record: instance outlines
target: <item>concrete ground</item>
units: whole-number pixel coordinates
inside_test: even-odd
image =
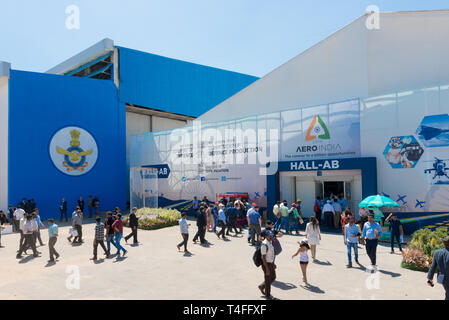
[[[187,256],[177,250],[175,245],[181,241],[179,226],[152,231],[139,230],[139,247],[123,243],[128,252],[124,259],[115,257],[91,262],[94,224],[83,225],[84,243],[80,246],[72,246],[67,240],[69,226],[60,227],[56,248],[61,256],[57,264],[48,264],[48,245],[38,248],[42,253],[41,257],[26,256],[21,260],[15,258],[19,238],[18,234],[3,235],[1,241],[4,247],[0,249],[0,299],[195,299],[262,299],[257,286],[263,279],[262,268],[256,268],[252,260],[254,249],[247,242],[246,236],[229,237],[229,241],[218,240],[214,234],[208,232],[206,238],[212,243],[208,248],[191,242],[196,229],[195,223],[191,220],[189,248],[193,255]],[[291,259],[302,236],[288,235],[280,239],[284,251],[277,257],[277,281],[273,284],[272,293],[276,298],[305,300],[312,299],[423,299],[441,300],[444,296],[444,289],[437,283],[433,289],[426,285],[426,273],[400,268],[401,257],[400,253],[390,254],[389,246],[378,246],[378,272],[372,274],[365,271],[363,267],[346,268],[346,249],[341,235],[331,234],[322,234],[322,241],[317,250],[318,263],[309,263],[308,272],[309,288],[302,285],[298,257]],[[359,247],[359,262],[368,267],[369,261],[363,246]],[[42,239],[46,245],[48,238],[47,230],[42,230]],[[104,256],[99,246],[99,258]],[[125,227],[125,234],[129,234],[129,229]]]

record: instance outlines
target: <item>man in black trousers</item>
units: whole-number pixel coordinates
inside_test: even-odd
[[[107,258],[109,258],[109,254],[104,244],[104,237],[105,239],[104,233],[105,229],[104,225],[101,221],[101,218],[97,216],[96,218],[95,233],[93,244],[93,256],[90,260],[97,260],[97,253],[98,245],[100,245],[104,251],[105,254]]]
[[[136,244],[138,243],[137,239],[137,235],[138,219],[136,215],[137,209],[135,206],[132,210],[131,214],[129,216],[129,226],[131,229],[131,233],[125,237],[125,241],[127,244],[128,239],[132,237],[130,236],[133,236],[133,243]]]
[[[35,239],[33,237],[33,233],[37,228],[37,224],[34,226],[35,223],[32,220],[32,215],[26,215],[26,220],[23,225],[24,242],[22,244],[16,257],[18,259],[22,258],[22,253],[26,251],[27,248],[31,248],[33,252],[33,257],[38,257],[38,253],[36,249],[35,243]]]
[[[193,241],[195,244],[199,236],[201,244],[206,244],[207,242],[205,239],[206,228],[207,224],[207,218],[204,206],[200,206],[199,211],[197,215],[197,224],[198,230],[196,234],[193,239]]]
[[[64,197],[63,199],[62,197],[62,201],[60,207],[60,222],[64,221],[63,220],[64,215],[66,223],[68,221],[67,214],[67,202]]]

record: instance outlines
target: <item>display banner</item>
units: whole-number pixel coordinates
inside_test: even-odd
[[[201,199],[205,196],[210,200],[217,200],[217,194],[236,193],[247,193],[250,201],[266,207],[267,194],[266,185],[266,175],[276,173],[278,169],[270,165],[267,169],[267,163],[278,163],[282,152],[283,157],[292,160],[318,159],[353,158],[360,155],[359,99],[321,106],[263,114],[245,118],[203,124],[199,121],[195,121],[182,128],[133,136],[130,141],[130,167],[150,167],[159,169],[159,202],[162,206],[196,198]]]
[[[348,158],[360,156],[360,104],[358,99],[336,103],[285,111],[281,113],[281,153],[280,160],[307,159]]]

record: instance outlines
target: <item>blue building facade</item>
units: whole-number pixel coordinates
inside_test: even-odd
[[[125,106],[119,102],[117,89],[111,81],[62,76],[11,70],[9,83],[9,165],[8,202],[15,206],[23,198],[34,199],[43,219],[59,216],[59,207],[62,197],[68,200],[69,215],[81,195],[87,204],[88,195],[98,195],[100,200],[100,209],[110,209],[116,206],[124,208],[126,204],[125,139]],[[63,153],[52,159],[51,142],[56,133],[68,127],[87,131],[95,141],[97,158],[93,166],[84,168],[83,172],[72,170],[69,164],[75,165],[80,163],[80,159],[72,162]],[[63,150],[74,144],[73,136],[67,135],[58,143]],[[79,136],[80,148],[90,149],[83,145],[83,135]],[[84,156],[84,165],[91,160],[92,154]],[[66,167],[58,168],[59,162],[63,162],[68,159]]]

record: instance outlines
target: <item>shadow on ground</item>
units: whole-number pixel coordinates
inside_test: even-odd
[[[282,282],[277,280],[272,283],[272,286],[278,288],[282,290],[289,290],[297,288],[294,284]]]

